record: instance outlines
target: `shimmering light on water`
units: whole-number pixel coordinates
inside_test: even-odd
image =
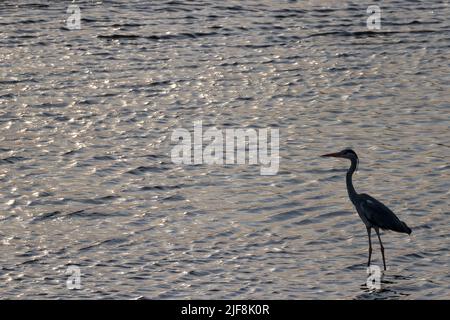
[[[348,298],[449,298],[450,80],[450,9],[442,2],[383,1],[381,30],[374,34],[366,29],[367,5],[357,1],[228,1],[222,5],[212,1],[78,1],[82,11],[81,30],[66,30],[67,5],[73,2],[6,1],[0,3],[0,291],[2,298],[270,298],[277,299]],[[279,128],[281,165],[276,176],[260,176],[258,166],[175,166],[170,159],[170,135],[175,128],[189,128],[200,118],[205,126],[223,128]],[[370,193],[390,206],[413,230],[413,235],[383,233],[388,264],[382,292],[370,293],[366,287],[367,231],[347,199],[344,178],[347,162],[318,158],[319,154],[352,146],[361,156],[360,172],[354,177],[357,191]],[[79,265],[82,273],[82,290],[67,290],[65,269],[70,265]],[[380,252],[375,244],[373,262],[381,265]]]

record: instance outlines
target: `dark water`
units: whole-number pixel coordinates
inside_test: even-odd
[[[375,33],[366,29],[367,6],[373,3],[334,1],[77,1],[81,8],[81,31],[66,28],[68,1],[1,1],[0,8],[0,293],[2,298],[122,298],[383,299],[450,298],[449,251],[450,127],[450,8],[446,2],[382,1],[381,29]],[[260,176],[258,166],[185,166],[172,164],[170,137],[175,128],[191,128],[195,120],[221,128],[279,128],[281,166],[276,176]],[[352,146],[361,156],[360,170],[354,179],[357,191],[370,193],[390,206],[413,230],[412,235],[383,233],[388,265],[380,292],[369,292],[366,286],[367,233],[347,198],[344,177],[348,163],[319,158],[322,153]],[[81,290],[67,290],[65,271],[72,264],[81,269]],[[379,246],[374,244],[374,264],[381,265]]]

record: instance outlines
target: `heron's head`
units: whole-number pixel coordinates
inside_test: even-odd
[[[322,155],[322,157],[332,157],[343,158],[351,160],[353,159],[358,160],[358,157],[356,153],[351,149],[345,149],[339,152],[327,154]]]

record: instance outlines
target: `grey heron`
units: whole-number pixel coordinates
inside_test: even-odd
[[[347,159],[351,161],[351,165],[346,174],[346,182],[348,194],[351,201],[355,207],[361,219],[364,223],[366,227],[369,241],[369,256],[367,265],[370,266],[372,252],[371,235],[371,229],[374,228],[378,237],[380,245],[383,260],[384,270],[386,270],[386,265],[384,251],[384,247],[381,240],[380,233],[380,229],[396,231],[397,232],[410,234],[412,230],[392,212],[389,208],[379,201],[367,194],[362,193],[358,194],[355,190],[352,181],[352,176],[356,169],[359,161],[356,153],[350,149],[345,149],[339,152],[322,155],[322,157],[334,157]]]

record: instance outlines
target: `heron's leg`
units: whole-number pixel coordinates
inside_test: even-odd
[[[370,265],[372,252],[371,235],[371,227],[367,227],[367,230],[369,242],[369,255],[368,262],[367,266],[369,267]]]
[[[379,240],[382,256],[383,260],[384,270],[386,270],[385,256],[384,253],[384,247],[382,243],[380,235],[379,230],[378,228],[375,228],[375,230],[377,234]]]

